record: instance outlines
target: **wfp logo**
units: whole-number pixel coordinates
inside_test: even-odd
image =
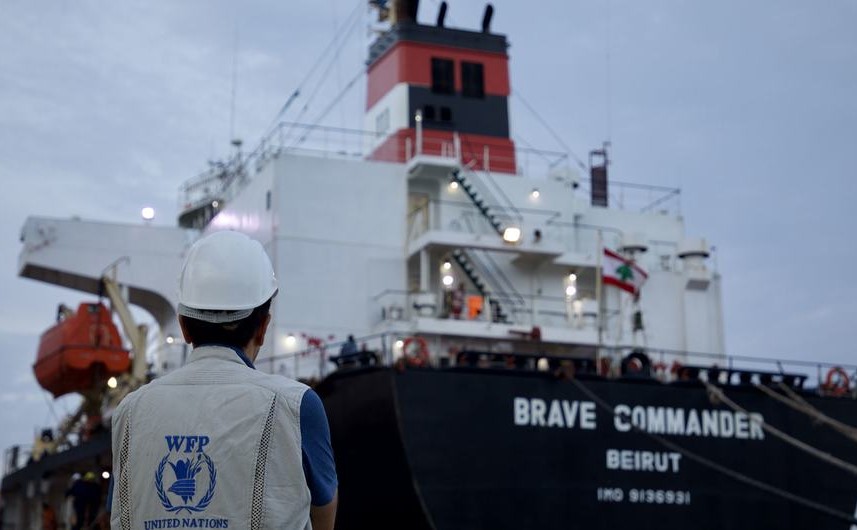
[[[208,436],[169,435],[165,437],[168,451],[159,464],[155,474],[155,487],[159,500],[168,513],[180,513],[185,510],[189,513],[204,511],[213,499],[216,485],[216,469],[212,459],[203,451],[210,441]],[[165,490],[165,480],[168,485]]]

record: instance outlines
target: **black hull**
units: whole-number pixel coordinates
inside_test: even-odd
[[[515,398],[583,403],[591,400],[571,382],[536,373],[461,369],[396,371],[379,369],[333,374],[318,389],[327,407],[340,479],[340,507],[337,528],[434,528],[438,530],[490,528],[590,529],[643,528],[672,529],[849,529],[849,523],[741,483],[669,450],[644,433],[620,431],[611,414],[601,409],[587,415],[585,429],[578,413],[574,425],[516,425]],[[847,514],[853,514],[857,503],[857,476],[819,460],[765,433],[759,434],[734,417],[733,434],[703,436],[688,425],[690,435],[666,434],[663,438],[743,474]],[[766,422],[848,462],[857,462],[857,443],[762,394],[752,387],[725,387],[726,394],[750,411],[763,415]],[[664,385],[651,381],[608,381],[597,379],[583,382],[587,388],[611,404],[691,411],[728,410],[711,403],[702,385]],[[857,403],[850,399],[806,397],[825,414],[857,426]],[[657,470],[645,453],[656,455]]]

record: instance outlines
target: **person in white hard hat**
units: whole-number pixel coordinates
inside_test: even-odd
[[[178,314],[183,337],[194,346],[186,365],[126,396],[113,415],[113,483],[111,527],[121,529],[190,527],[199,528],[302,529],[333,530],[337,504],[337,482],[326,416],[320,398],[305,385],[283,377],[255,371],[253,364],[263,343],[270,318],[269,309],[278,287],[270,260],[259,243],[238,232],[216,232],[196,242],[188,252],[180,278]]]

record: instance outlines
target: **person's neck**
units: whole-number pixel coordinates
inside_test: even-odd
[[[255,363],[257,357],[260,349],[258,345],[256,345],[254,341],[252,341],[242,349],[246,356],[251,362]]]

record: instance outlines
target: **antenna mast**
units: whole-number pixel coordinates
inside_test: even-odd
[[[236,137],[235,131],[236,99],[237,73],[237,62],[238,34],[237,19],[236,17],[234,26],[233,37],[232,70],[230,105],[230,123],[229,134],[230,140],[234,145],[237,140],[240,146],[240,141]]]

